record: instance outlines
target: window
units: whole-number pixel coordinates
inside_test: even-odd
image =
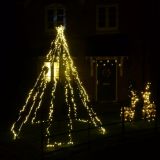
[[[59,79],[59,63],[58,62],[54,62],[53,71],[52,68],[51,62],[45,62],[44,65],[45,66],[49,69],[48,70],[45,76],[46,81],[50,82],[51,81],[51,77],[52,75],[55,80]]]
[[[97,6],[96,17],[96,26],[97,30],[117,30],[118,28],[118,6],[116,5],[99,5],[101,6]]]
[[[44,64],[47,68],[48,69],[46,74],[45,75],[45,80],[49,82],[51,81],[51,63],[49,62],[45,62]]]
[[[46,7],[45,12],[45,28],[46,32],[53,32],[53,29],[57,26],[61,25],[65,26],[66,25],[65,22],[66,24],[65,10],[63,6],[61,5],[57,5],[58,4],[54,5],[50,5]]]

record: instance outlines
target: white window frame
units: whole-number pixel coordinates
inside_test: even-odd
[[[52,4],[45,7],[45,32],[52,33],[53,33],[54,29],[55,26],[56,28],[57,24],[57,10],[59,9],[63,9],[64,13],[63,17],[64,15],[63,24],[65,28],[66,26],[66,10],[64,6],[60,4]],[[55,23],[53,27],[54,28],[48,28],[48,11],[51,10],[53,9],[55,17],[56,17]]]
[[[96,8],[96,30],[99,31],[117,31],[119,27],[119,16],[118,18],[119,14],[119,9],[118,4],[111,4],[107,5],[97,5]],[[109,13],[108,15],[109,9],[111,7],[115,7],[116,9],[116,23],[115,27],[110,27],[109,24],[109,19],[108,21],[109,17]],[[104,7],[106,10],[105,14],[106,18],[105,20],[106,26],[104,27],[100,27],[99,24],[99,8],[102,8],[100,7]]]

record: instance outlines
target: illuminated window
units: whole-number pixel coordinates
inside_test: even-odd
[[[53,78],[57,80],[58,78],[59,80],[59,63],[58,62],[54,62],[53,71],[51,67],[52,67],[51,62],[45,62],[44,64],[48,69],[48,70],[45,76],[46,81],[50,82],[52,78],[50,77],[53,76]]]
[[[118,28],[118,5],[99,5],[101,6],[97,6],[96,15],[96,26],[97,30],[117,30]]]
[[[54,62],[54,77],[55,79],[59,79],[59,63],[58,62]]]
[[[48,70],[45,76],[46,81],[49,81],[47,82],[51,81],[51,63],[49,62],[45,62],[44,64],[47,68]]]
[[[46,32],[53,32],[53,29],[57,26],[61,25],[66,26],[66,25],[65,21],[66,23],[65,8],[61,5],[55,4],[53,5],[54,4],[47,6],[45,10],[45,28]]]

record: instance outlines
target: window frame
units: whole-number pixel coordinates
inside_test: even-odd
[[[97,5],[96,8],[96,30],[99,31],[118,31],[119,25],[119,9],[118,4],[106,4],[104,5]],[[115,7],[116,9],[116,20],[115,18],[116,23],[115,27],[110,27],[109,24],[109,8],[112,8],[110,7]],[[105,27],[100,27],[99,24],[99,8],[101,8],[101,7],[106,9],[105,14],[106,19],[105,17],[105,23],[106,23]]]
[[[51,5],[47,5],[45,8],[45,32],[49,33],[53,33],[54,32],[54,27],[58,26],[57,25],[57,17],[58,17],[57,13],[58,9],[63,9],[64,13],[63,18],[64,16],[63,20],[63,24],[65,28],[66,26],[66,10],[64,6],[65,5],[59,4],[49,4]],[[55,23],[53,27],[53,28],[49,28],[48,25],[48,12],[49,10],[53,10],[53,13],[56,18],[55,22],[52,23]]]

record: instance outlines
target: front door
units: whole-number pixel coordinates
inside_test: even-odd
[[[115,60],[114,59],[112,60],[97,60],[97,97],[98,101],[104,102],[111,101],[116,101],[116,90],[117,86],[116,80],[117,64]]]

